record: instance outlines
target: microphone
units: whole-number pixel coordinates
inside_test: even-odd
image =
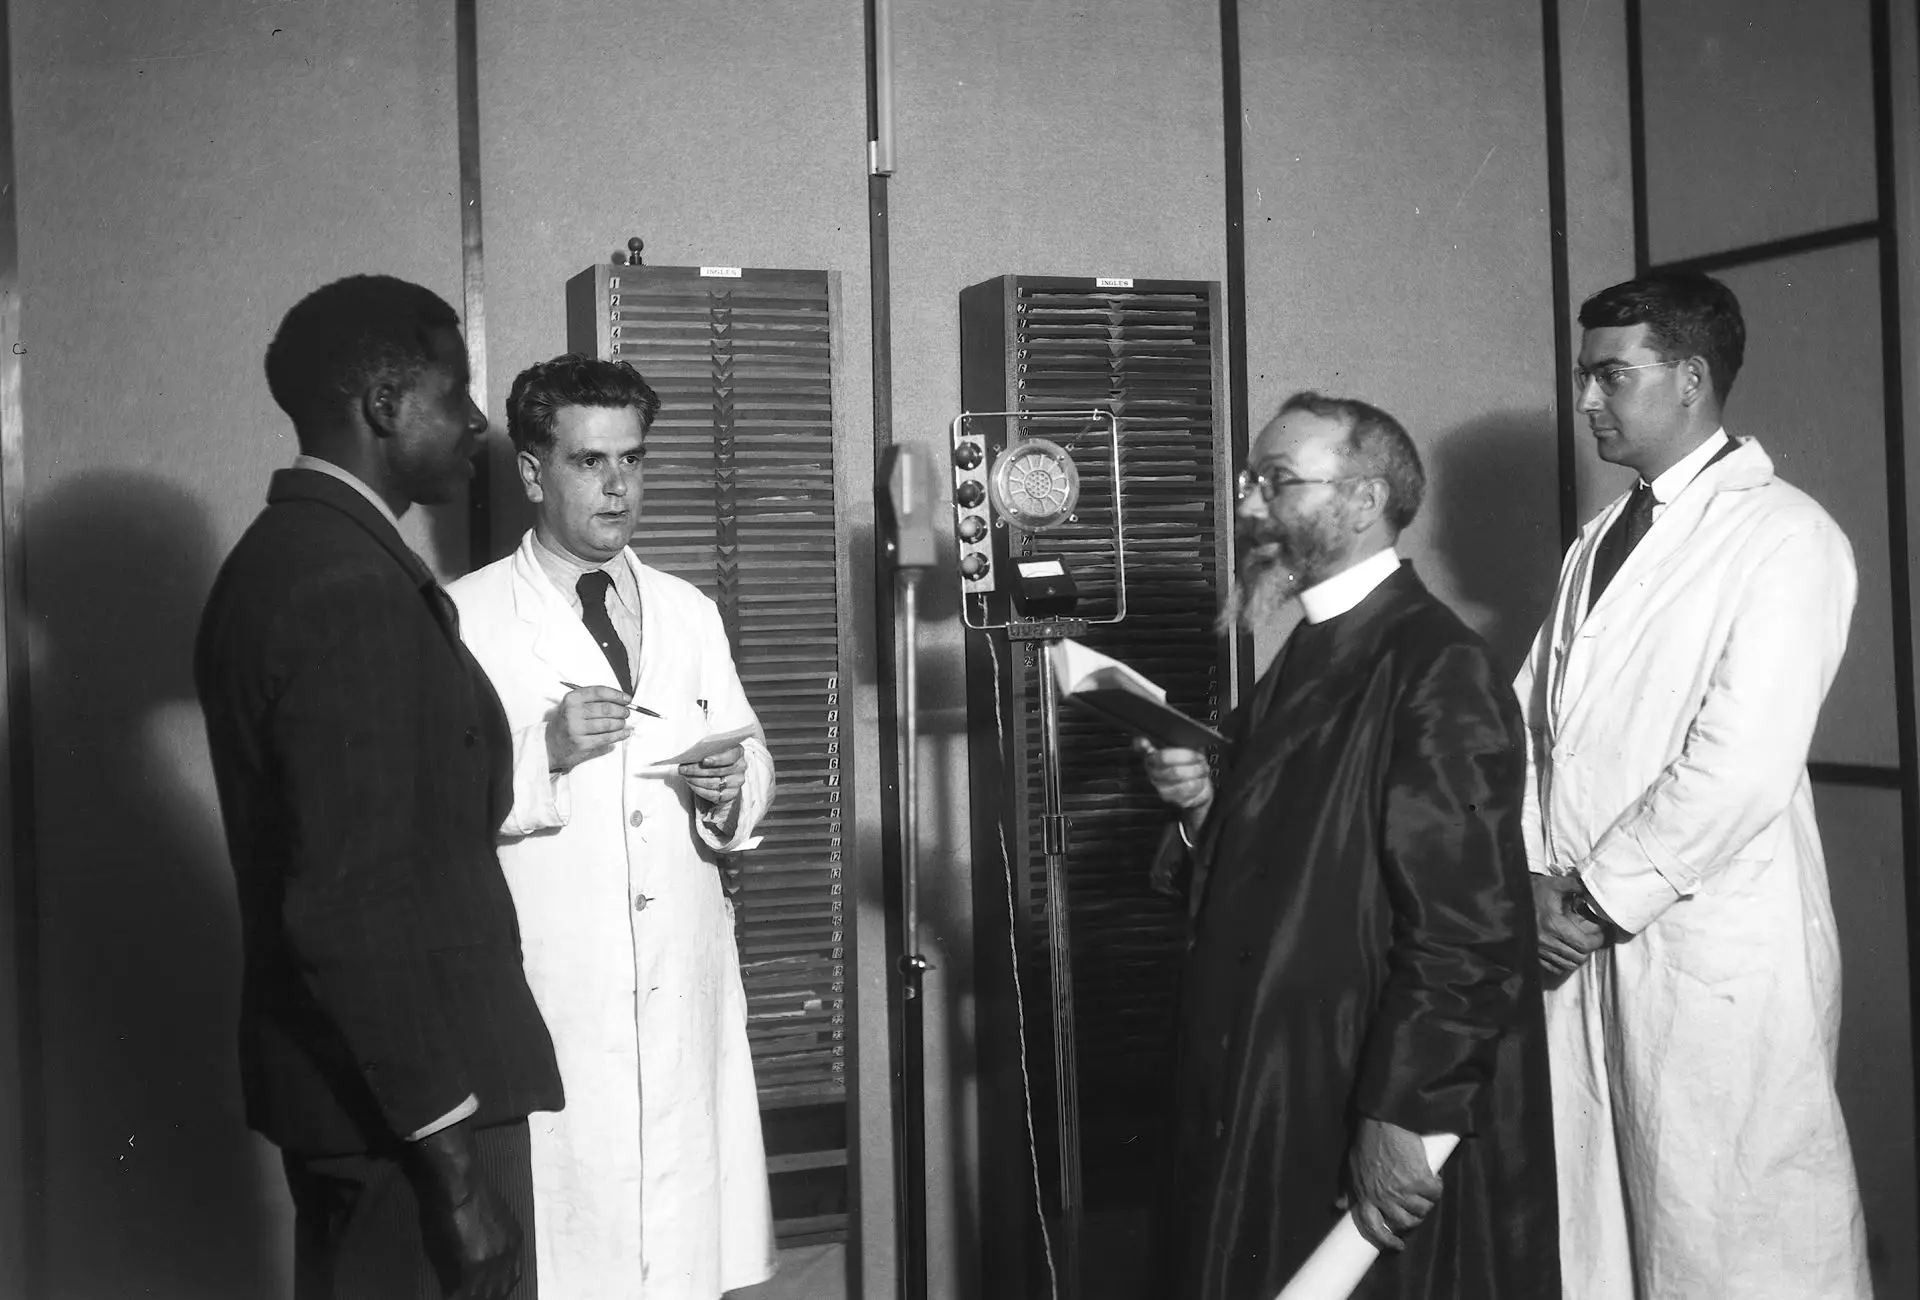
[[[937,510],[932,484],[932,476],[925,449],[913,445],[896,443],[887,448],[882,461],[886,490],[882,523],[887,553],[897,570],[930,569],[937,561],[935,522]]]

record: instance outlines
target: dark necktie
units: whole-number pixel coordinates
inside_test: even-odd
[[[620,684],[623,691],[631,695],[633,688],[628,657],[622,640],[614,628],[607,609],[606,598],[612,587],[612,576],[603,570],[594,570],[582,575],[577,581],[576,590],[581,602],[583,622],[601,649]]]
[[[1589,610],[1596,603],[1627,557],[1642,539],[1650,527],[1656,502],[1650,485],[1641,481],[1636,487],[1625,509],[1603,538],[1596,553],[1590,591]]]

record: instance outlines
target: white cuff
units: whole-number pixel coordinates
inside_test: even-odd
[[[477,1112],[479,1105],[477,1096],[470,1093],[465,1100],[448,1113],[407,1135],[405,1140],[411,1142],[419,1141],[471,1116]]]

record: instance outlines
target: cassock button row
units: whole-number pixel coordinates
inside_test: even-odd
[[[629,820],[630,826],[637,828],[641,826],[643,819],[642,813],[637,810],[631,813]]]
[[[1217,1120],[1214,1129],[1214,1134],[1217,1139],[1224,1137],[1225,1124],[1223,1120]]]

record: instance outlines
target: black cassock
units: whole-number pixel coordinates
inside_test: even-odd
[[[1271,1300],[1334,1224],[1347,1151],[1359,1117],[1372,1116],[1417,1132],[1467,1135],[1443,1171],[1443,1196],[1400,1253],[1384,1255],[1355,1295],[1372,1299],[1549,1300],[1559,1296],[1553,1134],[1530,885],[1520,828],[1524,734],[1513,693],[1481,642],[1403,566],[1349,613],[1300,628],[1225,730],[1234,743],[1187,882],[1194,922],[1182,993],[1172,1179],[1164,1219],[1165,1296],[1179,1300]]]

